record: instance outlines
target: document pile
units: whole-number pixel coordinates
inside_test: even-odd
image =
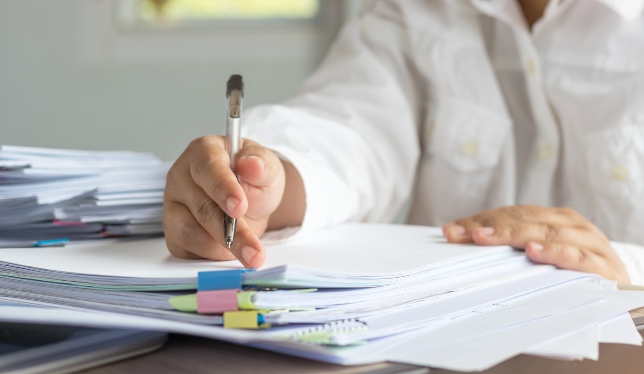
[[[161,219],[163,191],[168,166],[151,154],[120,151],[94,152],[8,146],[0,146],[0,247],[60,246],[70,241],[124,237],[162,236]]]
[[[557,269],[529,262],[521,252],[508,247],[483,247],[447,244],[438,229],[412,226],[349,224],[316,233],[298,241],[267,246],[268,263],[262,270],[246,271],[235,261],[215,263],[203,260],[182,260],[169,256],[162,239],[57,248],[3,249],[0,267],[0,301],[32,304],[21,307],[0,307],[0,321],[52,323],[159,330],[215,338],[314,359],[346,365],[391,361],[466,371],[483,370],[521,353],[568,359],[597,359],[599,342],[641,345],[641,338],[627,312],[644,305],[644,291],[617,291],[615,283],[590,274]]]

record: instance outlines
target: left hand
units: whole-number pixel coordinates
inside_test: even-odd
[[[443,232],[450,243],[473,243],[485,246],[508,245],[525,250],[526,255],[535,262],[551,264],[561,268],[599,274],[607,278],[629,284],[628,275],[619,258],[612,248],[608,239],[598,228],[575,210],[568,208],[553,208],[537,206],[510,206],[484,212],[469,218],[461,219],[443,226]]]

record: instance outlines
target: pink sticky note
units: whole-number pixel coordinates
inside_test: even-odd
[[[237,292],[239,290],[233,289],[235,290],[223,290],[205,291],[197,292],[197,311],[201,314],[212,314],[221,313],[229,311],[238,311]]]

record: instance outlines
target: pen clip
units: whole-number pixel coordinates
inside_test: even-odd
[[[229,104],[228,113],[229,117],[234,118],[239,118],[241,113],[242,100],[243,96],[243,80],[241,75],[231,75],[228,81],[226,95],[229,100]]]

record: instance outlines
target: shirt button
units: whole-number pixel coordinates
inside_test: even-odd
[[[623,165],[619,164],[613,167],[611,171],[611,175],[614,180],[619,180],[621,181],[629,179],[629,171],[627,167]]]
[[[460,149],[460,153],[465,156],[470,157],[471,157],[477,154],[478,150],[478,143],[475,141],[466,141],[461,144]]]
[[[539,147],[538,152],[538,156],[541,160],[545,160],[551,157],[552,153],[552,149],[550,145],[543,145]]]
[[[536,71],[536,65],[533,59],[529,59],[526,63],[526,71],[527,71],[529,75],[535,75]]]
[[[428,137],[432,137],[434,132],[435,126],[435,125],[433,122],[428,125],[426,130],[427,134]]]

